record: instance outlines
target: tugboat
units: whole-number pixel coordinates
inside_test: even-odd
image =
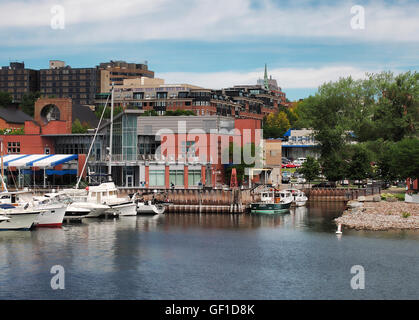
[[[273,189],[261,191],[261,202],[251,203],[251,213],[262,214],[272,214],[281,213],[289,211],[291,205],[293,201],[293,198],[291,193],[287,191],[283,191]]]

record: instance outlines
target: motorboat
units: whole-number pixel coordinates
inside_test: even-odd
[[[152,204],[152,202],[151,201],[143,202],[139,202],[141,201],[137,202],[137,213],[140,214],[162,214],[165,212],[166,206],[162,204]]]
[[[10,204],[0,204],[0,217],[2,221],[0,224],[0,230],[30,230],[34,225],[36,220],[40,214],[40,210],[34,210],[26,208],[22,208],[16,207]]]
[[[110,210],[109,206],[92,202],[87,201],[87,197],[86,190],[84,193],[78,192],[74,192],[70,189],[59,192],[51,193],[47,193],[40,197],[34,197],[34,201],[40,203],[44,203],[48,200],[51,204],[58,202],[64,202],[68,203],[67,207],[65,211],[65,216],[83,216],[87,218],[97,218],[105,214],[106,210]]]
[[[65,204],[57,202],[58,203],[50,203],[49,199],[42,201],[33,201],[36,197],[32,198],[32,201],[25,201],[25,195],[32,195],[26,191],[18,191],[14,192],[12,191],[10,192],[2,192],[0,195],[0,201],[2,205],[10,205],[9,210],[14,208],[27,211],[30,210],[38,212],[39,210],[39,214],[37,218],[34,223],[38,227],[60,227],[63,221],[66,208]]]
[[[293,198],[293,205],[298,207],[303,206],[305,206],[308,199],[304,192],[298,189],[287,189],[284,191],[290,192]]]
[[[113,182],[106,182],[96,186],[90,186],[86,188],[88,192],[87,197],[87,202],[101,204],[109,206],[113,210],[117,212],[121,216],[132,216],[137,215],[137,204],[132,201],[129,197],[123,198],[117,195],[118,190]]]
[[[132,200],[137,206],[137,213],[141,215],[149,215],[162,214],[164,213],[166,209],[167,203],[164,203],[158,202],[154,199],[154,195],[152,200],[144,200],[144,198],[137,193],[136,193],[132,196]]]
[[[290,192],[285,191],[281,191],[271,188],[270,189],[261,191],[260,194],[261,199],[259,202],[251,203],[251,213],[264,214],[273,214],[287,212],[290,208],[293,201],[293,198]]]

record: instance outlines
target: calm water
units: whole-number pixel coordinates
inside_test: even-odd
[[[82,224],[67,225],[61,229],[46,229],[29,232],[0,232],[0,299],[7,299],[362,299],[399,299],[419,299],[419,232],[365,232],[345,230],[342,237],[337,237],[332,219],[341,214],[342,206],[330,204],[292,210],[290,214],[272,216],[186,215],[171,215],[151,217],[125,217],[113,220],[91,220]],[[352,290],[350,286],[351,275],[350,270],[353,265],[363,265],[366,273],[364,290]],[[52,290],[50,284],[51,277],[50,270],[55,264],[65,267],[65,290]]]

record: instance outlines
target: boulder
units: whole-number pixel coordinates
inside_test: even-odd
[[[366,197],[364,196],[359,196],[358,199],[359,202],[365,202],[366,201]]]
[[[373,202],[380,202],[381,200],[381,196],[380,195],[376,195],[374,196],[373,197]]]
[[[358,208],[363,206],[364,205],[360,202],[356,201],[348,201],[347,206],[350,208]]]

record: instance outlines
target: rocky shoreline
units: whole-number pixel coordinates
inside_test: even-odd
[[[407,229],[419,229],[419,204],[415,203],[408,203],[400,201],[393,202],[385,201],[378,202],[348,202],[349,209],[346,210],[341,217],[335,219],[336,225],[340,224],[344,227],[360,230],[365,230],[380,231],[394,229],[404,230]]]

